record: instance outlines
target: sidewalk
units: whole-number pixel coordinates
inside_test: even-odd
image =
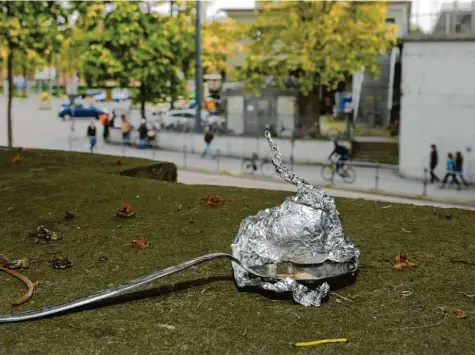
[[[396,170],[355,167],[356,179],[353,184],[345,184],[340,177],[336,175],[334,184],[330,185],[328,181],[324,181],[321,176],[321,166],[296,165],[293,171],[299,176],[317,186],[328,188],[351,190],[357,193],[371,193],[379,195],[389,195],[412,199],[432,199],[451,204],[471,204],[475,206],[475,190],[470,188],[460,191],[450,188],[441,190],[437,185],[427,185],[427,194],[423,198],[424,184],[420,181],[415,181],[398,176]],[[89,151],[86,130],[89,120],[78,120],[75,124],[75,133],[71,135],[69,122],[64,122],[57,118],[57,107],[59,102],[54,102],[53,109],[49,111],[37,109],[38,103],[34,100],[23,100],[17,99],[14,104],[13,111],[13,137],[14,145],[35,148],[63,150],[85,152]],[[193,154],[160,150],[142,150],[113,145],[104,144],[101,138],[102,130],[99,126],[98,135],[97,153],[118,156],[124,155],[172,162],[183,168],[210,172],[215,174],[221,171],[227,171],[238,176],[242,171],[241,165],[243,160],[234,158],[202,159],[199,154]],[[3,134],[0,130],[0,145],[6,145],[6,129]],[[6,127],[6,117],[0,114],[0,123]],[[0,108],[4,108],[6,103],[4,98],[0,96]],[[275,174],[271,181],[281,182]],[[262,175],[256,177],[264,178]]]
[[[228,186],[255,189],[260,189],[286,191],[296,192],[295,186],[286,182],[268,181],[241,177],[237,177],[207,173],[179,170],[178,177],[178,182],[185,184],[206,185]],[[365,193],[323,188],[325,192],[334,197],[361,199],[376,201],[383,201],[391,203],[406,204],[421,206],[430,206],[444,208],[454,208],[470,210],[475,210],[475,206],[469,206],[422,200],[418,200],[373,194],[365,194]]]

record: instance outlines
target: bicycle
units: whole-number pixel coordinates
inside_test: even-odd
[[[262,175],[270,177],[274,174],[275,170],[271,160],[272,159],[266,158],[259,159],[258,154],[254,154],[249,158],[244,158],[241,165],[242,171],[247,175],[253,175],[258,170],[260,170]]]
[[[356,173],[355,169],[345,163],[340,167],[340,168],[338,173],[345,183],[352,184],[356,179]],[[336,166],[337,162],[331,160],[331,163],[326,165],[322,166],[321,172],[322,180],[334,182],[334,176],[336,172]]]

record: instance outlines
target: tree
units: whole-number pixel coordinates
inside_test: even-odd
[[[221,21],[209,21],[204,23],[203,28],[203,38],[202,42],[203,54],[203,58],[202,62],[204,73],[219,73],[223,76],[230,69],[227,64],[227,60],[243,50],[243,46],[239,42],[242,37],[242,33],[233,19],[228,18],[228,19]]]
[[[295,1],[265,4],[263,11],[249,29],[248,34],[249,42],[247,46],[249,53],[244,63],[241,78],[246,82],[246,89],[250,92],[257,92],[269,82],[274,86],[285,87],[292,76],[297,83],[299,116],[309,118],[318,124],[321,87],[334,88],[348,76],[365,67],[366,71],[376,74],[378,69],[377,60],[381,53],[387,51],[396,37],[395,27],[385,25],[387,6],[384,2],[361,2]]]
[[[119,82],[122,87],[132,86],[133,100],[140,103],[143,117],[145,112],[145,104],[171,95],[176,97],[184,88],[184,69],[190,63],[185,63],[183,58],[188,58],[192,55],[190,42],[190,38],[185,37],[188,19],[181,16],[174,17],[164,16],[145,10],[141,2],[124,2],[118,1],[110,3],[115,7],[104,16],[100,27],[90,32],[87,38],[87,49],[81,57],[83,72],[89,84],[102,85],[111,80]]]
[[[421,29],[423,28],[417,25],[411,25],[409,31],[409,33],[414,34],[423,34],[425,33],[423,29]]]
[[[61,28],[67,21],[65,9],[58,2],[38,1],[0,1],[0,46],[4,46],[7,51],[7,70],[8,92],[7,115],[8,137],[8,146],[12,147],[12,120],[13,78],[14,65],[16,52],[27,56],[33,52],[46,56],[46,58],[51,60],[52,52],[60,46],[62,39],[60,34]]]

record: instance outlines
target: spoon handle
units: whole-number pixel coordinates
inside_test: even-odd
[[[48,306],[38,310],[29,311],[11,315],[0,316],[0,323],[7,323],[18,322],[35,319],[63,312],[102,300],[132,290],[150,283],[156,280],[182,271],[196,265],[216,259],[229,259],[237,263],[247,271],[255,275],[255,273],[244,266],[240,261],[229,254],[223,253],[214,253],[201,256],[181,263],[167,268],[155,271],[146,276],[135,279],[122,285],[109,288],[79,299],[71,301]]]

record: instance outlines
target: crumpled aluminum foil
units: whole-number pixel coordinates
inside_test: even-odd
[[[277,292],[292,292],[295,302],[307,306],[319,306],[323,298],[328,294],[330,287],[325,280],[331,278],[355,272],[358,267],[359,250],[343,232],[339,213],[336,208],[333,198],[320,189],[314,187],[308,182],[298,177],[289,169],[282,165],[282,155],[268,132],[265,133],[272,153],[272,162],[278,175],[286,181],[297,186],[297,196],[287,198],[280,206],[262,210],[256,215],[247,217],[241,222],[239,231],[232,243],[232,255],[251,270],[259,271],[259,275],[269,275],[269,278],[257,277],[247,272],[236,263],[233,263],[234,277],[239,287],[255,287]]]

